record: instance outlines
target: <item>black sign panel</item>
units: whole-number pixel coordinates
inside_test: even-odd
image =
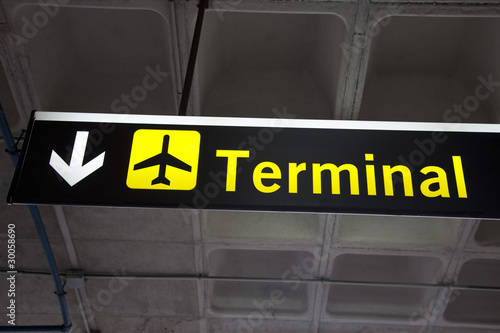
[[[118,115],[47,112],[34,112],[22,154],[8,197],[8,203],[102,206],[157,207],[273,211],[291,211],[487,218],[500,218],[500,153],[500,125],[342,121]]]

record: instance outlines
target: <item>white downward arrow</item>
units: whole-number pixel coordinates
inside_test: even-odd
[[[105,151],[89,162],[83,165],[83,161],[89,133],[88,131],[77,131],[72,154],[69,166],[66,163],[53,149],[49,163],[71,187],[98,169],[103,165],[105,155]]]

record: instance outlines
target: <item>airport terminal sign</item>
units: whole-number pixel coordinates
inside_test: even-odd
[[[209,209],[316,212],[485,218],[500,218],[500,125],[345,121],[282,119],[152,116],[49,112],[33,112],[21,158],[8,195],[8,202],[15,204],[41,204]]]

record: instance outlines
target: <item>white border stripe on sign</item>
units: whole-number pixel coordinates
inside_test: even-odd
[[[500,124],[474,124],[452,123],[420,122],[399,122],[377,121],[342,120],[291,119],[285,118],[263,118],[192,116],[174,116],[115,114],[97,113],[63,112],[35,111],[35,121],[85,122],[110,123],[139,124],[180,125],[213,126],[245,127],[298,128],[325,129],[379,130],[400,131],[420,131],[443,132],[469,132],[500,133]]]

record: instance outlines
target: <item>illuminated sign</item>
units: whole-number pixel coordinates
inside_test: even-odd
[[[500,125],[471,124],[418,123],[239,118],[152,116],[44,112],[34,112],[22,154],[8,197],[9,203],[215,209],[376,214],[492,218],[500,218],[500,153]]]

